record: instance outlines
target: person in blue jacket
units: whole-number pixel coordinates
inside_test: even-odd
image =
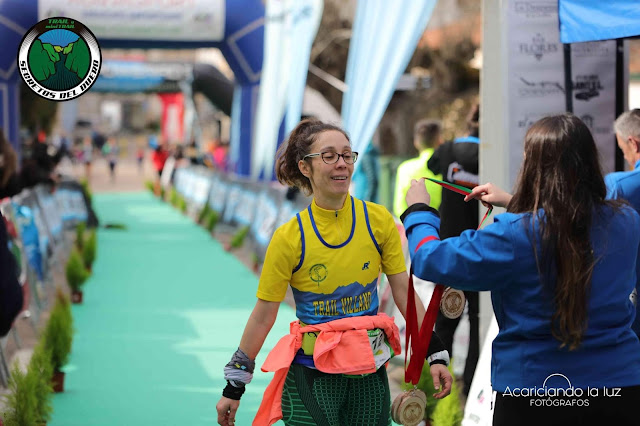
[[[440,241],[438,236],[440,220],[437,211],[429,207],[430,197],[422,180],[414,181],[406,196],[408,208],[402,216],[408,238],[414,274],[421,278],[463,290],[490,291],[499,332],[493,343],[491,367],[492,386],[496,393],[493,425],[538,425],[595,424],[638,425],[637,404],[640,399],[640,341],[631,328],[637,310],[633,293],[638,290],[640,230],[640,215],[623,201],[608,200],[594,139],[584,123],[570,113],[544,118],[532,125],[525,136],[523,164],[513,197],[491,184],[479,185],[466,197],[506,208],[508,212],[497,216],[492,224],[479,231],[467,230],[459,236]]]

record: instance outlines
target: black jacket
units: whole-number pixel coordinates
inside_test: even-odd
[[[427,166],[435,174],[442,174],[444,181],[472,188],[479,184],[478,165],[479,139],[471,137],[465,137],[444,143],[436,150],[429,160]],[[441,239],[460,235],[465,229],[476,229],[479,224],[479,212],[477,199],[466,203],[463,196],[455,192],[443,189],[441,204],[439,210],[441,219],[440,234]]]

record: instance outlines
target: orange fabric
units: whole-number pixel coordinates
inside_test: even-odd
[[[299,321],[293,321],[290,325],[290,335],[283,336],[268,355],[261,369],[264,372],[274,371],[275,375],[266,390],[260,407],[253,422],[253,426],[261,426],[272,425],[282,418],[281,400],[285,381],[290,366],[297,352],[301,348],[303,334],[309,332],[319,332],[315,345],[313,355],[316,368],[323,372],[334,374],[368,374],[376,371],[374,359],[369,340],[367,330],[372,330],[378,328],[383,330],[395,354],[401,354],[399,331],[392,318],[383,313],[373,316],[351,317],[336,320],[325,323],[301,327]]]

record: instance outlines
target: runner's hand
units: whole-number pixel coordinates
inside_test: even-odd
[[[419,203],[424,203],[428,205],[430,204],[430,196],[426,188],[425,181],[424,177],[418,180],[412,179],[410,188],[407,192],[406,197],[407,206],[409,207],[414,204]]]
[[[506,207],[509,203],[511,201],[512,195],[498,187],[490,183],[479,185],[472,189],[472,192],[465,196],[464,201],[469,201],[472,199],[477,199],[481,201],[485,207],[489,207],[486,203],[499,207]]]
[[[239,400],[235,400],[227,398],[223,396],[219,401],[216,406],[217,411],[218,415],[218,424],[224,426],[235,426],[235,421],[236,415],[240,402]]]
[[[436,399],[441,399],[445,397],[450,394],[453,380],[451,374],[445,365],[441,364],[434,364],[430,366],[430,371],[435,389],[440,391],[433,394]]]

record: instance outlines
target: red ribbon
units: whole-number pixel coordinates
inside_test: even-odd
[[[405,382],[417,385],[420,378],[428,349],[433,332],[433,328],[438,314],[440,302],[445,287],[441,284],[436,284],[430,301],[423,320],[422,326],[418,329],[417,318],[417,314],[415,304],[415,294],[413,280],[413,269],[411,266],[409,278],[406,317],[405,360]],[[467,188],[430,178],[424,178],[440,185],[445,188],[463,195],[469,194],[471,190]],[[440,239],[435,236],[428,236],[421,241],[416,247],[415,252],[426,242]],[[489,208],[480,223],[478,229],[481,227],[485,220],[492,211],[494,207],[489,204]],[[407,367],[407,357],[411,349],[409,365]]]

